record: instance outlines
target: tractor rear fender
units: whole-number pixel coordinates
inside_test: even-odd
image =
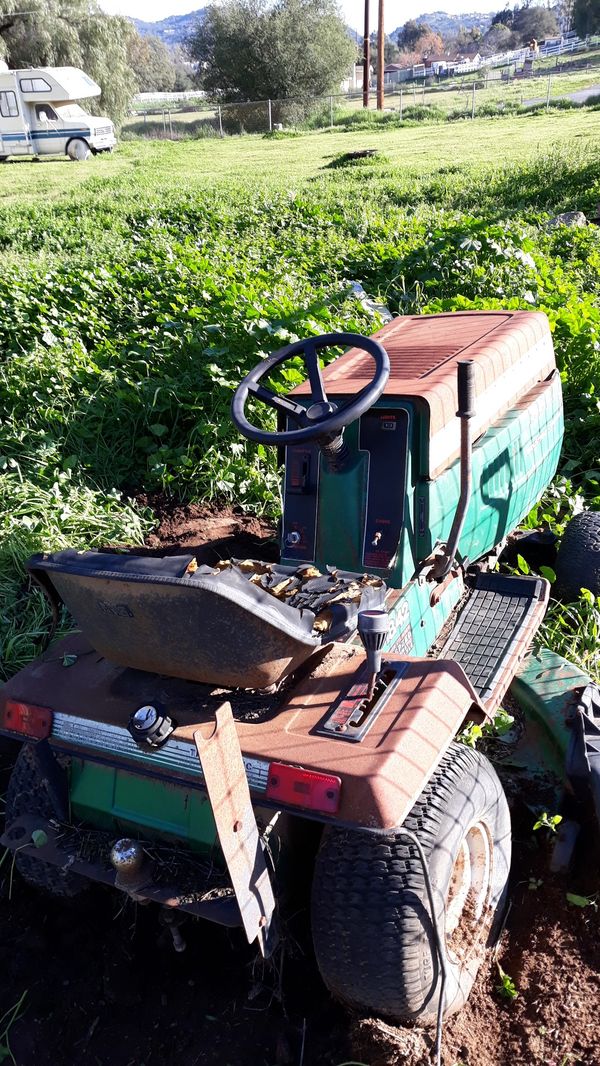
[[[468,721],[482,722],[486,717],[486,712],[460,665],[452,660],[410,659],[398,664],[403,670],[391,696],[384,702],[368,733],[358,742],[349,741],[343,732],[325,737],[317,732],[340,693],[347,692],[355,673],[356,659],[349,659],[347,648],[327,673],[316,679],[312,677],[296,688],[281,713],[286,728],[271,729],[266,736],[256,735],[252,754],[263,755],[272,762],[291,763],[316,772],[337,775],[341,783],[339,806],[335,815],[321,819],[350,827],[386,832],[401,825],[454,739]],[[242,723],[238,730],[242,751],[246,751],[245,737],[246,729]],[[396,665],[388,660],[386,666]]]

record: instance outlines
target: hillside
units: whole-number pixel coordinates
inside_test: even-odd
[[[156,22],[149,22],[134,18],[131,20],[140,34],[155,35],[167,45],[174,45],[181,44],[191,33],[197,20],[203,17],[204,8],[200,8],[187,14],[170,16]]]
[[[425,23],[442,36],[451,36],[457,33],[461,26],[466,28],[479,27],[484,33],[492,23],[493,13],[481,13],[473,12],[456,15],[451,15],[443,11],[436,11],[418,16],[414,21],[420,24]],[[404,24],[400,24],[389,36],[394,39]]]

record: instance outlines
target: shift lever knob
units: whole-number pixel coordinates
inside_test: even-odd
[[[367,662],[370,675],[369,696],[372,693],[377,675],[381,669],[382,651],[390,628],[389,617],[386,611],[380,610],[363,610],[358,613],[358,632],[367,654]]]

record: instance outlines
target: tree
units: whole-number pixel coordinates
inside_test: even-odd
[[[512,48],[513,34],[509,26],[502,22],[499,22],[492,25],[483,37],[481,42],[487,52],[491,54],[507,51]]]
[[[425,23],[420,23],[413,19],[406,22],[398,33],[397,41],[401,51],[410,52],[417,51],[417,41],[425,34],[432,32],[431,27]]]
[[[384,64],[396,63],[400,54],[397,44],[393,39],[386,35],[384,43]],[[372,32],[370,39],[370,52],[371,64],[376,68],[378,51],[377,46],[377,32]]]
[[[549,37],[556,36],[559,32],[558,22],[554,11],[540,6],[524,6],[519,9],[515,9],[512,28],[517,38],[517,43],[527,45],[533,39],[539,41]]]
[[[205,9],[204,16],[188,43],[189,54],[199,63],[201,85],[209,92],[225,101],[300,98],[323,95],[336,90],[356,56],[356,46],[349,37],[334,0],[277,0],[270,6],[266,0],[226,0],[221,6],[212,5]]]
[[[415,51],[422,57],[427,57],[444,54],[444,44],[440,35],[425,26],[425,32],[420,35],[415,44]]]
[[[134,32],[130,37],[128,43],[128,59],[132,70],[136,77],[139,92],[149,92],[153,91],[168,92],[174,89],[176,78],[175,61],[169,49],[158,37],[150,35],[144,35]]]
[[[501,24],[506,26],[512,28],[514,20],[514,10],[507,7],[507,8],[497,12],[494,16],[491,23],[492,27]]]
[[[600,6],[597,0],[574,0],[573,11],[573,27],[581,38],[590,35],[600,34]]]
[[[135,88],[135,80],[130,70],[127,55],[127,43],[134,30],[132,24],[124,18],[104,14],[93,0],[68,0],[68,6],[62,4],[61,0],[27,0],[26,4],[18,0],[0,0],[0,54],[11,68],[71,65],[81,68],[102,87],[100,100],[92,99],[89,104],[90,110],[105,112],[118,121],[126,111]]]
[[[462,25],[452,42],[452,50],[459,54],[473,55],[480,51],[482,37],[480,28],[475,26],[468,29]]]
[[[191,65],[188,58],[180,46],[173,46],[170,50],[173,57],[175,76],[174,90],[178,92],[192,89],[193,85],[191,69]]]

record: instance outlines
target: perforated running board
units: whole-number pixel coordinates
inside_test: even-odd
[[[473,592],[459,616],[456,624],[440,652],[439,659],[451,658],[461,665],[488,711],[496,709],[544,616],[550,585],[545,579],[530,577],[508,577],[496,574],[487,573],[478,575]]]

